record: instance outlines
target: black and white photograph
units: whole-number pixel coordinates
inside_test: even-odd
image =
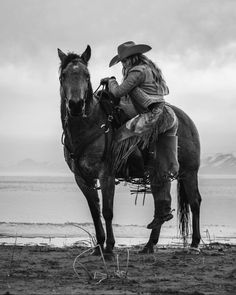
[[[236,1],[232,0],[115,0],[0,0],[0,241],[0,295],[81,294],[125,294],[236,295],[236,50]]]

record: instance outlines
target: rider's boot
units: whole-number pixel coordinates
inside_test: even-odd
[[[164,201],[160,201],[156,202],[155,207],[156,207],[155,212],[154,218],[151,223],[147,225],[148,230],[149,229],[153,229],[161,225],[165,222],[170,220],[174,217],[173,216],[171,208],[171,199],[170,201],[166,200],[162,200]]]

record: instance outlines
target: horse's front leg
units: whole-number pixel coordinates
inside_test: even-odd
[[[95,229],[96,234],[97,244],[101,246],[102,250],[104,245],[105,239],[105,234],[101,220],[100,205],[100,203],[97,191],[94,187],[90,187],[85,184],[79,177],[75,176],[75,178],[76,182],[86,198],[89,206],[93,221]],[[99,253],[99,249],[97,252]]]
[[[115,242],[112,225],[113,213],[113,206],[115,187],[115,177],[110,175],[104,174],[99,178],[100,183],[102,195],[103,205],[102,213],[105,220],[107,237],[106,242],[106,247],[105,252],[112,255]]]

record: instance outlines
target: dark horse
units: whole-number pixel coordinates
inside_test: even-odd
[[[106,240],[106,245],[105,252],[112,254],[115,242],[112,225],[113,213],[113,203],[115,188],[115,173],[109,164],[107,154],[109,153],[108,146],[112,141],[115,131],[108,127],[109,123],[109,119],[93,92],[90,80],[90,76],[87,65],[91,55],[91,48],[88,46],[81,56],[74,53],[65,54],[58,48],[58,54],[61,61],[60,70],[61,117],[64,136],[64,150],[65,158],[70,168],[74,173],[76,182],[86,198],[89,206],[95,227],[97,243],[103,248]],[[192,237],[191,248],[198,248],[200,241],[200,234],[199,219],[201,198],[198,187],[198,171],[200,163],[200,149],[199,136],[196,128],[193,122],[183,111],[173,105],[172,107],[179,119],[178,136],[179,143],[178,156],[180,167],[178,183],[178,208],[180,225],[180,229],[183,235],[188,232],[188,227],[189,205],[192,213]],[[146,253],[152,253],[154,247],[157,243],[160,235],[161,225],[151,231],[149,240],[141,252]],[[165,182],[152,191],[155,202],[159,194],[164,192],[170,193],[170,182]],[[102,213],[105,220],[106,230],[106,236],[101,220],[99,199],[96,187],[97,180],[99,180],[102,194]]]

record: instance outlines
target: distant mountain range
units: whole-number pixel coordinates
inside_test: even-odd
[[[208,156],[202,159],[201,162],[200,174],[219,174],[232,175],[236,175],[236,155],[233,153],[224,154],[222,153],[216,153],[218,154]]]
[[[2,175],[6,174],[9,175],[64,175],[68,174],[69,176],[70,172],[69,169],[64,161],[59,162],[55,163],[47,162],[38,162],[34,160],[30,159],[23,159],[25,160],[20,161],[14,165],[2,166],[0,166],[0,174]]]
[[[16,164],[7,166],[0,166],[0,174],[2,175],[6,174],[7,175],[65,175],[71,175],[71,173],[65,162],[63,161],[55,163],[47,162],[38,162],[31,159],[24,159]],[[215,154],[207,156],[202,158],[201,163],[200,174],[204,175],[208,174],[209,175],[236,175],[236,155],[232,153],[226,154],[220,153]]]

